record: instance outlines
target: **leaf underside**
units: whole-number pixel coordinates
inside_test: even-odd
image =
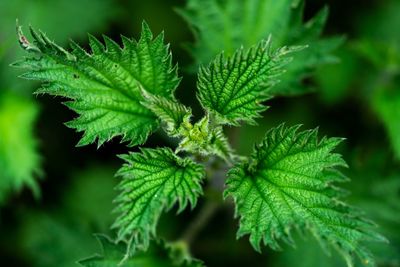
[[[293,228],[301,231],[307,228],[323,247],[333,246],[343,255],[348,265],[352,266],[354,253],[367,265],[374,265],[372,255],[361,243],[365,241],[381,241],[385,239],[371,230],[371,223],[361,218],[358,212],[345,204],[340,199],[343,192],[331,184],[345,180],[342,174],[334,168],[347,165],[340,155],[331,152],[342,140],[338,138],[324,138],[318,142],[317,130],[297,132],[299,126],[288,128],[282,125],[269,131],[261,144],[257,146],[249,162],[237,164],[228,174],[227,186],[225,196],[234,198],[236,205],[236,215],[240,217],[240,227],[238,233],[238,237],[249,234],[251,243],[256,250],[260,251],[260,242],[274,249],[280,249],[279,240],[292,244],[291,232]]]
[[[163,42],[163,33],[154,38],[147,24],[143,23],[140,41],[133,40],[122,36],[122,47],[104,35],[105,46],[93,36],[89,36],[90,53],[86,52],[78,44],[71,42],[72,51],[68,52],[51,41],[42,33],[30,29],[35,43],[31,44],[20,31],[20,43],[26,50],[34,53],[34,57],[29,57],[13,64],[29,70],[21,76],[24,78],[42,81],[44,85],[36,92],[65,97],[72,100],[64,103],[70,108],[78,113],[79,117],[66,124],[84,134],[78,145],[86,145],[97,141],[99,146],[116,136],[122,136],[122,141],[128,141],[130,145],[134,145],[144,143],[148,135],[158,127],[158,122],[154,114],[140,103],[143,99],[140,91],[141,87],[153,94],[173,99],[173,93],[180,81],[177,75],[177,66],[173,67],[171,61],[171,55],[168,48]]]
[[[187,158],[181,158],[174,154],[172,150],[165,148],[159,148],[157,149],[141,149],[141,153],[132,153],[121,156],[126,162],[117,175],[123,178],[118,187],[120,194],[115,201],[119,204],[115,211],[120,214],[113,226],[118,229],[118,240],[131,240],[132,248],[144,249],[148,247],[150,237],[155,235],[157,222],[163,211],[170,210],[177,202],[179,205],[179,212],[186,208],[189,202],[193,208],[196,205],[197,197],[202,194],[201,181],[205,174],[202,166]]]

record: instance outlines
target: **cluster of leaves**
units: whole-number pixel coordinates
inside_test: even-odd
[[[311,89],[302,82],[318,67],[335,59],[330,52],[342,42],[341,38],[320,38],[327,16],[326,8],[303,24],[304,1],[247,1],[189,0],[186,9],[179,11],[194,28],[198,41],[190,48],[198,66],[197,96],[205,112],[205,116],[194,122],[191,109],[180,103],[174,95],[181,79],[163,35],[154,36],[147,24],[143,22],[140,39],[136,40],[122,36],[120,44],[105,36],[102,41],[89,35],[89,52],[73,41],[68,48],[63,48],[42,33],[31,29],[32,42],[18,29],[20,45],[31,55],[13,65],[27,70],[22,77],[43,82],[36,94],[48,94],[68,99],[64,104],[79,115],[66,125],[83,134],[78,146],[96,143],[98,147],[117,136],[130,147],[145,143],[150,134],[161,128],[171,137],[180,141],[174,150],[167,148],[143,148],[120,157],[125,163],[116,175],[122,180],[118,186],[119,195],[116,199],[118,216],[113,225],[118,234],[114,241],[102,235],[97,236],[103,249],[102,254],[80,261],[82,266],[203,266],[202,262],[192,258],[183,243],[162,241],[156,234],[157,224],[161,214],[177,206],[180,213],[189,206],[194,207],[202,194],[206,176],[212,171],[210,162],[218,161],[229,170],[225,184],[224,197],[235,201],[235,216],[241,219],[237,236],[248,235],[254,250],[261,251],[261,243],[278,251],[283,243],[294,244],[293,231],[310,232],[324,248],[337,250],[344,258],[348,266],[353,266],[353,256],[357,255],[365,265],[375,265],[374,258],[364,245],[364,241],[386,241],[373,230],[373,223],[363,218],[359,211],[343,202],[344,192],[335,185],[348,179],[339,170],[347,166],[341,156],[333,151],[343,140],[338,138],[318,138],[318,130],[299,131],[299,126],[289,127],[283,124],[269,130],[248,158],[237,155],[224,132],[226,126],[235,127],[244,124],[254,125],[267,108],[265,102],[275,96],[301,94]],[[398,111],[397,95],[394,91],[395,98],[383,96],[377,99],[376,110],[388,125],[392,125],[393,111]],[[25,162],[34,165],[9,172],[25,172],[16,188],[22,183],[33,183],[30,172],[37,166],[38,156],[23,152],[24,156],[33,155]],[[24,118],[20,127],[31,128],[33,117]],[[17,138],[6,126],[0,129],[0,134]],[[389,128],[394,140],[399,128],[395,125]],[[17,112],[11,111],[8,116],[18,116]],[[385,104],[390,100],[396,103],[390,105]]]
[[[161,213],[178,204],[178,212],[186,208],[189,202],[193,208],[202,192],[202,182],[205,177],[205,167],[210,160],[220,160],[232,169],[227,174],[225,197],[233,198],[236,204],[236,215],[241,218],[238,236],[249,234],[251,245],[259,251],[261,242],[274,249],[280,249],[279,241],[292,243],[292,229],[308,230],[325,246],[337,249],[351,267],[354,253],[366,264],[374,265],[373,257],[363,245],[363,241],[381,241],[385,239],[374,232],[370,223],[353,209],[342,202],[342,193],[334,184],[346,180],[337,168],[346,166],[340,155],[332,152],[342,140],[337,138],[318,138],[318,130],[298,131],[298,126],[288,127],[283,124],[270,130],[249,158],[236,156],[225,135],[223,127],[245,123],[255,124],[256,120],[266,108],[264,102],[275,95],[288,94],[289,87],[297,93],[303,91],[297,86],[309,69],[329,59],[328,53],[339,41],[322,41],[318,39],[326,17],[326,10],[304,25],[301,18],[303,2],[286,1],[276,5],[269,1],[247,1],[245,6],[253,11],[274,10],[262,26],[252,38],[239,42],[251,47],[237,48],[228,39],[227,44],[232,47],[205,66],[201,66],[198,75],[198,98],[205,111],[205,116],[193,124],[191,110],[178,102],[174,95],[180,79],[162,34],[154,37],[148,25],[143,23],[140,40],[134,40],[122,36],[122,46],[105,36],[104,43],[89,35],[90,52],[73,42],[70,49],[63,49],[44,34],[31,29],[32,42],[18,29],[20,44],[31,56],[13,64],[27,70],[23,78],[42,81],[44,85],[35,92],[68,98],[65,105],[77,113],[78,117],[66,125],[84,134],[78,145],[85,145],[97,142],[98,146],[118,136],[130,146],[142,144],[161,125],[170,136],[181,140],[174,152],[168,148],[147,149],[121,156],[125,163],[118,173],[121,178],[116,211],[119,215],[114,224],[118,232],[115,242],[99,235],[104,255],[81,261],[83,266],[109,266],[121,261],[121,266],[134,266],[138,263],[156,265],[161,262],[166,266],[203,266],[200,262],[185,255],[181,260],[168,256],[168,249],[177,245],[157,241],[156,226]],[[244,32],[232,34],[232,41],[243,34],[246,29],[258,21],[260,15],[254,20],[250,11],[241,28],[228,24],[227,29],[239,28]],[[288,21],[282,25],[294,31],[280,37],[272,26],[283,18]],[[227,22],[237,17],[240,0],[226,7],[231,7]],[[303,46],[282,46],[282,44],[303,44],[307,42],[310,46],[302,56],[313,62],[299,59]],[[209,51],[211,56],[224,49],[218,46],[215,50],[203,47],[198,50]],[[199,5],[201,1],[190,1],[188,11]],[[275,45],[271,45],[271,39],[263,40],[267,34],[277,40]],[[315,54],[324,54],[323,59],[315,59]],[[217,6],[217,1],[208,1],[211,7]],[[148,257],[155,253],[160,259]],[[292,52],[295,64],[290,64]],[[278,85],[278,77],[284,81]],[[205,38],[205,27],[201,35]]]

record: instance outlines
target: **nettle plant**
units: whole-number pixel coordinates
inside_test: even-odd
[[[373,256],[363,244],[364,241],[384,241],[383,237],[374,231],[372,223],[362,217],[362,213],[342,202],[343,191],[335,185],[348,179],[338,169],[347,166],[341,156],[332,151],[342,142],[342,138],[318,138],[318,129],[300,130],[300,126],[287,126],[283,124],[269,130],[261,143],[256,145],[250,157],[237,155],[224,131],[224,127],[236,127],[244,123],[255,124],[261,113],[268,108],[263,103],[274,96],[272,89],[291,61],[291,54],[307,48],[303,46],[271,47],[271,39],[263,40],[249,49],[241,48],[230,55],[220,54],[206,66],[201,66],[198,72],[197,98],[204,109],[204,117],[194,121],[191,109],[180,103],[173,94],[180,83],[177,65],[172,64],[171,53],[162,33],[154,37],[148,25],[143,23],[140,40],[136,41],[122,36],[122,46],[104,35],[104,43],[89,35],[90,53],[73,42],[68,50],[57,45],[42,33],[31,29],[33,42],[28,41],[18,26],[19,42],[30,55],[13,65],[29,70],[21,77],[44,82],[36,92],[69,98],[65,105],[80,115],[66,125],[84,134],[77,146],[95,143],[99,146],[117,136],[130,147],[143,145],[150,134],[161,127],[169,137],[180,141],[176,148],[145,148],[120,156],[125,162],[117,174],[120,180],[116,211],[118,215],[112,228],[117,230],[116,240],[98,234],[104,254],[79,261],[84,266],[203,266],[202,262],[191,258],[185,238],[171,242],[163,241],[156,233],[157,223],[162,213],[177,207],[179,213],[189,206],[194,207],[203,193],[203,186],[221,178],[220,172],[228,168],[222,195],[225,200],[234,199],[236,217],[240,218],[237,237],[248,235],[254,250],[261,251],[261,244],[279,250],[282,243],[293,244],[292,235],[293,230],[310,232],[328,252],[331,247],[339,251],[349,266],[353,265],[354,254],[366,265],[374,265]]]

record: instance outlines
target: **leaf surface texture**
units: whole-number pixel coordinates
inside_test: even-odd
[[[25,49],[34,53],[34,56],[15,63],[15,66],[26,68],[30,71],[22,75],[24,78],[38,80],[45,84],[36,93],[45,93],[64,97],[72,100],[64,103],[70,108],[78,113],[80,116],[66,125],[84,133],[78,145],[86,145],[97,141],[99,146],[116,136],[122,136],[122,141],[128,141],[130,145],[143,144],[148,135],[158,127],[158,122],[154,114],[140,103],[143,99],[140,91],[140,87],[153,94],[173,99],[173,93],[180,81],[177,75],[177,68],[172,66],[170,53],[168,47],[163,40],[163,34],[154,37],[146,23],[143,23],[141,37],[138,41],[122,37],[122,47],[104,35],[105,45],[93,36],[89,36],[91,53],[88,53],[76,44],[72,43],[72,51],[68,52],[51,41],[43,33],[31,31],[34,41],[33,45],[20,33],[20,42]]]
[[[339,154],[331,152],[342,140],[338,138],[323,138],[318,141],[317,130],[297,132],[298,126],[288,128],[282,125],[269,131],[261,144],[256,147],[250,161],[236,165],[228,174],[227,187],[225,195],[234,198],[236,205],[236,213],[240,218],[240,226],[238,236],[249,234],[251,243],[256,250],[260,250],[260,242],[274,249],[280,249],[279,240],[292,244],[291,230],[295,228],[300,230],[307,229],[317,238],[324,247],[333,246],[343,255],[348,265],[352,266],[352,255],[356,253],[364,263],[373,265],[373,258],[369,251],[362,245],[362,241],[381,241],[385,239],[371,230],[371,224],[359,216],[358,212],[345,204],[340,199],[343,193],[332,184],[344,180],[343,175],[335,168],[347,166]]]
[[[189,158],[181,158],[174,154],[174,152],[166,148],[161,148],[157,149],[142,149],[140,153],[132,153],[121,156],[126,162],[117,175],[123,178],[119,186],[120,194],[116,201],[118,204],[116,211],[120,214],[113,226],[118,229],[118,239],[132,240],[132,246],[136,246],[139,248],[144,248],[148,247],[150,237],[155,235],[157,222],[163,211],[169,210],[177,203],[181,212],[190,203],[193,208],[196,205],[197,199],[202,192],[201,182],[205,174],[203,167]]]

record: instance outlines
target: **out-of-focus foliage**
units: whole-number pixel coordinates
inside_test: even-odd
[[[373,107],[385,126],[386,130],[391,142],[394,151],[397,158],[400,159],[400,82],[395,85],[390,85],[390,87],[382,87],[376,88],[377,91],[374,96],[372,100],[372,107]]]
[[[74,214],[73,219],[80,225],[93,228],[97,231],[107,232],[115,217],[112,213],[112,211],[116,206],[111,202],[117,196],[117,191],[113,190],[117,184],[117,180],[113,177],[117,169],[109,166],[101,166],[92,163],[93,166],[89,166],[85,171],[80,172],[76,172],[71,175],[72,180],[65,190],[62,196],[62,204],[68,214]]]
[[[398,231],[400,223],[400,168],[391,162],[390,156],[386,150],[376,149],[355,151],[352,156],[352,163],[353,169],[348,171],[353,179],[349,187],[352,191],[351,200],[354,204],[362,208],[377,224],[381,228],[381,232],[389,238],[389,244],[381,246],[371,244],[370,248],[376,256],[379,266],[400,266],[400,232]]]
[[[400,2],[396,0],[385,0],[375,8],[368,9],[355,20],[355,36],[349,39],[345,46],[340,49],[338,53],[340,60],[338,64],[322,67],[317,71],[315,81],[321,92],[321,97],[325,103],[332,105],[354,98],[364,102],[380,121],[385,128],[389,140],[392,146],[395,157],[400,160],[400,33],[398,29],[400,25]]]
[[[116,180],[113,176],[115,169],[106,166],[100,167],[89,167],[83,172],[71,175],[71,182],[65,188],[56,207],[42,211],[25,211],[20,216],[20,227],[19,238],[21,242],[20,246],[31,266],[44,267],[77,267],[76,262],[96,250],[97,246],[92,234],[98,232],[108,232],[109,225],[113,221],[112,210],[113,208],[112,201],[116,194],[113,189],[116,185]]]
[[[272,89],[271,93],[278,95],[295,95],[310,91],[311,88],[302,83],[304,78],[308,77],[313,70],[323,64],[335,62],[336,58],[332,55],[332,51],[342,43],[342,38],[337,37],[325,38],[320,37],[328,16],[328,8],[323,8],[312,18],[305,22],[303,18],[304,0],[283,0],[279,1],[267,0],[233,0],[229,1],[207,0],[189,0],[185,9],[179,9],[179,13],[192,25],[196,38],[195,44],[189,46],[197,64],[207,64],[218,54],[222,51],[229,57],[240,47],[248,48],[271,35],[274,44],[277,48],[286,45],[308,45],[308,48],[295,55],[292,63],[287,68],[287,72],[281,76],[281,83]]]
[[[274,267],[291,266],[302,267],[318,266],[331,267],[343,267],[343,263],[340,259],[340,255],[334,251],[328,254],[324,253],[320,253],[320,246],[317,240],[311,237],[305,237],[302,235],[297,234],[293,237],[296,243],[296,247],[291,247],[287,249],[284,255],[280,254],[275,254],[270,264]]]
[[[77,267],[76,261],[86,256],[96,249],[96,245],[93,239],[91,232],[86,229],[82,229],[79,224],[74,224],[67,220],[63,219],[64,215],[50,214],[44,212],[30,213],[28,212],[24,218],[24,223],[21,227],[21,238],[22,240],[20,245],[25,257],[29,262],[29,266],[40,267]]]
[[[395,29],[399,29],[400,25],[400,17],[398,16],[400,8],[400,2],[397,0],[385,0],[380,4],[376,5],[376,8],[370,8],[367,10],[356,19],[355,18],[354,23],[357,29],[357,34],[362,38],[367,38],[371,40],[377,40],[383,42],[387,42],[391,45],[394,45],[398,48],[400,48],[400,33]]]
[[[45,28],[47,33],[51,35],[58,43],[65,43],[69,37],[81,38],[85,36],[88,31],[95,29],[104,30],[107,26],[106,22],[117,15],[119,11],[118,6],[115,6],[113,0],[40,0],[33,1],[29,0],[14,0],[12,1],[0,1],[0,42],[7,52],[7,56],[0,63],[0,73],[1,83],[10,88],[20,87],[21,82],[16,79],[15,71],[12,71],[8,66],[13,60],[22,54],[15,44],[15,23],[17,18],[20,23],[27,25],[31,24],[40,27]],[[29,90],[25,87],[23,90]]]
[[[101,29],[106,27],[106,22],[115,16],[118,11],[118,6],[115,5],[113,0],[56,0],[58,1],[46,0],[29,1],[23,0],[15,0],[13,1],[0,1],[0,7],[1,13],[0,20],[2,27],[5,25],[14,25],[17,18],[24,24],[29,24],[33,23],[39,27],[46,27],[47,31],[53,36],[57,42],[62,42],[67,40],[66,36],[84,37],[90,29]],[[2,31],[0,36],[10,42],[15,43],[15,28],[7,29],[4,32]]]
[[[105,236],[101,235],[97,235],[96,237],[101,245],[102,251],[101,255],[98,255],[79,261],[82,266],[91,267],[109,267],[113,266],[130,267],[203,267],[202,263],[196,260],[186,261],[176,261],[169,246],[161,241],[153,241],[149,249],[145,252],[139,252],[130,258],[123,261],[120,260],[124,258],[126,250],[124,243],[115,243]]]
[[[36,179],[40,174],[40,164],[41,160],[37,150],[37,141],[33,134],[38,108],[36,104],[12,92],[0,93],[0,204],[13,191],[19,192],[23,186],[30,187],[35,195],[39,196],[39,188]]]
[[[385,5],[380,6],[378,10],[372,10],[359,21],[359,28],[360,40],[356,41],[354,51],[359,54],[364,61],[368,62],[370,66],[370,70],[364,84],[365,94],[372,108],[380,119],[385,127],[394,151],[397,158],[400,159],[400,31],[398,30],[400,26],[400,2],[396,0],[387,0]]]
[[[394,74],[399,73],[400,55],[400,46],[394,42],[390,40],[384,41],[385,40],[363,39],[354,41],[353,48],[352,52],[358,55],[366,61],[373,67],[377,68],[378,73],[380,69],[381,73]]]
[[[340,61],[335,64],[324,65],[317,69],[314,76],[316,85],[318,88],[318,92],[322,100],[329,105],[333,105],[338,103],[344,99],[348,95],[349,91],[349,87],[354,86],[354,76],[357,72],[361,65],[358,59],[354,55],[354,51],[346,46],[344,46],[339,48],[336,54]]]

